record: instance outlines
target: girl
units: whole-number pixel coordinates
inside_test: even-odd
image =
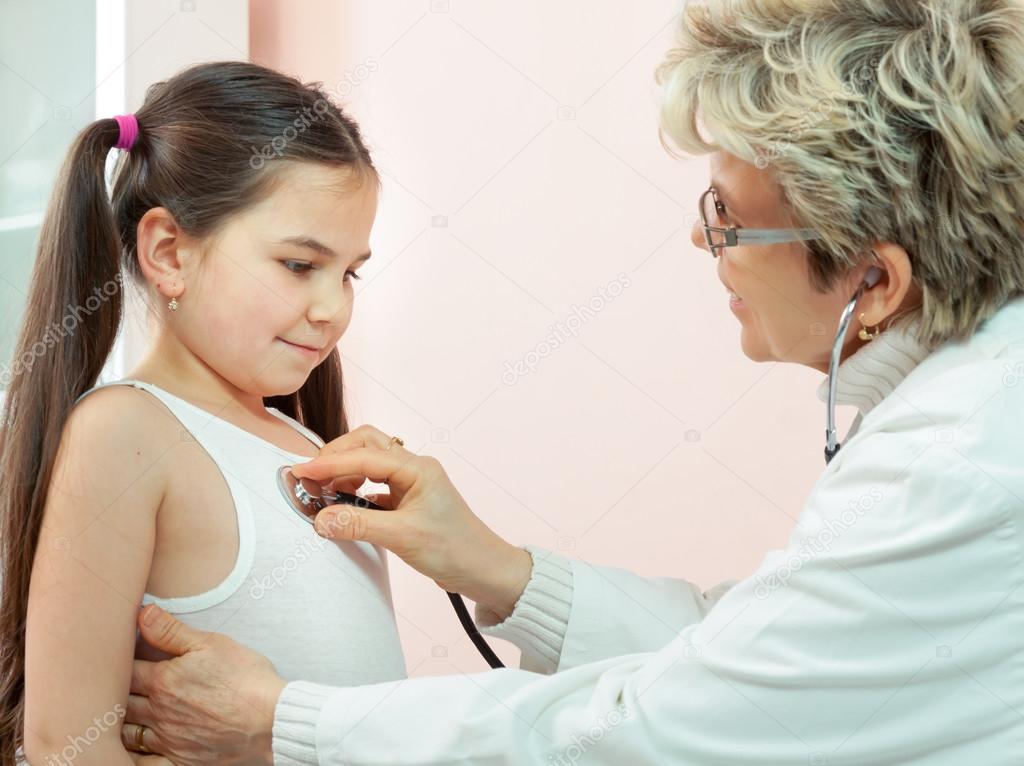
[[[96,121],[82,131],[69,152],[43,224],[26,319],[21,331],[4,412],[0,473],[3,575],[0,625],[0,735],[3,766],[13,764],[20,745],[31,764],[131,764],[119,737],[134,656],[153,657],[155,653],[135,638],[139,605],[155,602],[195,627],[227,633],[263,652],[286,679],[314,678],[349,686],[405,678],[383,548],[319,538],[276,489],[277,468],[314,458],[323,444],[347,432],[338,344],[350,320],[357,269],[366,261],[380,182],[357,126],[318,88],[251,63],[220,62],[194,66],[150,88],[138,114]],[[152,322],[148,352],[126,379],[91,389],[111,350],[122,316],[122,273],[144,294]],[[105,157],[114,145],[121,147],[109,201],[104,180]]]

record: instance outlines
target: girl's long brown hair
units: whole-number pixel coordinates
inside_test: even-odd
[[[334,105],[318,83],[305,83],[252,63],[227,61],[196,65],[150,87],[136,116],[141,130],[133,148],[118,158],[109,199],[104,174],[107,155],[118,139],[119,127],[113,118],[94,121],[76,137],[59,175],[42,224],[26,312],[13,359],[0,430],[0,766],[12,766],[22,743],[26,621],[29,581],[55,458],[65,422],[78,397],[94,385],[112,348],[122,317],[121,275],[145,286],[136,255],[136,227],[143,213],[156,206],[167,208],[184,231],[200,240],[213,234],[233,215],[260,201],[272,190],[276,168],[284,161],[307,161],[347,168],[377,183],[377,174],[356,124]],[[296,393],[264,399],[330,441],[348,430],[343,401],[343,378],[336,348]]]

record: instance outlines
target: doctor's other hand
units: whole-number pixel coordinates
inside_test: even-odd
[[[503,540],[474,514],[435,458],[412,453],[373,426],[363,425],[325,445],[315,459],[291,467],[296,478],[309,478],[343,491],[354,492],[366,479],[388,485],[390,493],[366,496],[369,500],[389,510],[380,511],[347,505],[328,506],[319,513],[315,522],[317,533],[330,539],[364,541],[387,548],[448,592],[460,593],[504,619],[512,612],[530,577],[533,565],[530,553]]]
[[[286,684],[266,657],[222,634],[198,630],[179,621],[153,604],[141,609],[136,623],[146,643],[171,658],[156,662],[134,660],[127,709],[121,733],[125,749],[137,752],[141,726],[144,748],[160,756],[134,757],[135,764],[187,766],[215,763],[224,766],[273,763],[272,736],[276,703]]]

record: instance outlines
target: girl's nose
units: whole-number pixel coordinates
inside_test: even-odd
[[[346,294],[346,290],[336,287],[320,291],[306,313],[310,323],[315,326],[332,325],[342,324],[346,322],[351,310],[351,296]]]

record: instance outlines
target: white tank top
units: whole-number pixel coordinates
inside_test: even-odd
[[[279,492],[275,472],[282,466],[308,461],[309,457],[289,452],[150,383],[134,380],[120,380],[95,387],[81,396],[111,385],[131,385],[150,393],[167,407],[211,457],[226,481],[235,505],[240,549],[234,567],[223,583],[201,594],[165,599],[146,593],[141,604],[154,603],[194,628],[223,633],[267,656],[283,679],[312,681],[337,686],[359,685],[403,679],[407,674],[392,603],[385,548],[363,542],[335,542],[319,537],[308,522],[299,517]],[[272,407],[266,410],[290,424],[320,448],[324,440],[297,421]]]

